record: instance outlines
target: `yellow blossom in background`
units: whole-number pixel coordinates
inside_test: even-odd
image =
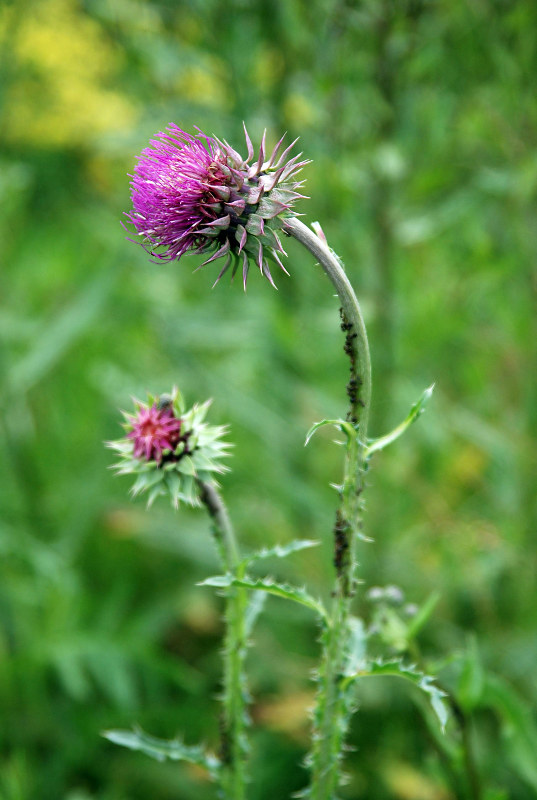
[[[264,46],[259,48],[254,66],[254,75],[257,86],[264,91],[268,91],[278,82],[282,80],[285,69],[285,60],[281,50],[274,47]]]
[[[14,6],[0,13],[0,39],[9,46],[9,57],[15,64],[7,91],[7,112],[4,124],[4,136],[10,141],[46,147],[78,146],[90,143],[99,135],[124,129],[134,124],[137,116],[135,105],[113,87],[121,65],[121,54],[107,38],[99,23],[85,15],[74,0],[43,0],[32,5],[30,13],[14,23],[13,15],[21,12]]]
[[[284,118],[289,126],[298,129],[305,129],[311,127],[315,122],[317,118],[317,112],[314,106],[308,98],[303,94],[293,92],[284,100],[283,107]]]
[[[178,73],[174,87],[177,93],[182,99],[211,108],[222,110],[229,110],[233,105],[228,88],[228,79],[224,62],[214,56],[197,54],[195,63],[185,65]]]

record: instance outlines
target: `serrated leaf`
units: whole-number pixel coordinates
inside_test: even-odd
[[[357,430],[350,422],[340,419],[326,419],[313,424],[307,433],[305,441],[305,446],[307,446],[315,432],[322,427],[328,425],[332,425],[338,428],[341,432],[345,433],[347,437],[352,438],[357,436]]]
[[[268,548],[264,548],[249,555],[243,560],[244,565],[260,560],[274,557],[279,558],[283,558],[293,553],[319,545],[320,541],[301,539],[303,540],[296,540],[284,545],[278,545]]]
[[[368,458],[374,453],[383,449],[395,441],[403,435],[413,422],[414,423],[424,411],[425,405],[432,395],[434,388],[434,383],[424,391],[419,399],[411,408],[410,412],[403,422],[386,435],[374,440],[365,450],[364,457]]]
[[[269,593],[282,598],[290,600],[307,607],[314,611],[327,621],[327,613],[322,603],[314,598],[304,589],[300,587],[295,587],[288,584],[281,584],[276,582],[269,578],[251,578],[247,576],[240,579],[230,575],[222,575],[208,578],[198,584],[201,586],[211,586],[219,588],[227,588],[232,586],[236,586]]]
[[[347,688],[353,681],[362,678],[384,676],[398,677],[409,681],[426,694],[436,715],[443,733],[444,732],[448,717],[448,710],[445,700],[446,694],[433,684],[434,678],[420,671],[413,665],[405,665],[398,660],[384,662],[374,661],[369,663],[361,670],[352,675],[347,676],[343,682],[343,688]]]
[[[129,730],[112,730],[103,732],[103,737],[116,744],[132,750],[139,751],[161,762],[167,760],[189,762],[206,768],[213,777],[217,774],[220,764],[219,760],[214,755],[206,753],[200,746],[187,746],[178,739],[164,740],[150,736],[139,729]]]

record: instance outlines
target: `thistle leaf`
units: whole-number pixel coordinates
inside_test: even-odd
[[[241,562],[246,565],[259,560],[271,558],[283,558],[293,553],[312,547],[318,546],[321,543],[318,541],[302,539],[303,540],[295,540],[287,544],[283,545],[278,544],[269,548],[264,548],[249,555]]]
[[[291,600],[299,604],[307,607],[316,612],[325,622],[329,619],[327,613],[322,603],[314,598],[302,587],[295,587],[288,584],[281,584],[274,581],[270,578],[254,578],[247,576],[241,579],[237,578],[232,575],[223,575],[210,577],[199,583],[200,586],[211,586],[219,588],[228,588],[232,586],[236,586],[269,593],[282,598]]]
[[[423,412],[426,404],[432,395],[434,388],[434,383],[423,392],[423,393],[417,402],[412,406],[408,415],[403,422],[386,435],[374,440],[365,450],[364,457],[368,458],[375,452],[382,450],[402,436],[410,426],[410,425],[416,421]]]
[[[439,722],[442,732],[444,732],[448,717],[448,710],[445,700],[446,694],[433,684],[434,678],[420,671],[413,665],[405,665],[399,660],[382,662],[376,660],[367,664],[363,668],[352,675],[348,675],[343,681],[342,688],[346,688],[355,680],[368,677],[389,676],[403,678],[413,684],[427,695]]]
[[[132,750],[143,752],[150,757],[162,762],[166,760],[179,761],[184,761],[201,766],[208,770],[212,777],[215,777],[220,766],[220,762],[216,756],[206,752],[199,746],[187,746],[178,739],[164,740],[153,737],[145,733],[138,727],[133,730],[112,730],[103,732],[103,737],[116,744]]]
[[[357,430],[350,422],[340,419],[326,419],[312,425],[306,436],[305,442],[305,446],[307,446],[315,432],[320,428],[326,425],[333,425],[336,427],[342,432],[346,434],[348,438],[355,438],[357,435]]]

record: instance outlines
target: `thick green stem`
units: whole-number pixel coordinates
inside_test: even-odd
[[[368,341],[360,306],[340,261],[323,240],[295,218],[286,221],[285,230],[303,244],[318,261],[336,289],[341,305],[342,330],[345,334],[345,351],[350,360],[351,374],[347,390],[350,401],[349,419],[358,436],[348,436],[343,482],[340,493],[340,506],[336,516],[334,562],[336,569],[336,582],[333,594],[334,598],[329,624],[323,636],[323,651],[316,708],[314,715],[313,748],[311,756],[311,800],[333,800],[340,780],[340,762],[351,709],[352,698],[341,682],[347,656],[350,631],[349,619],[351,602],[354,592],[356,561],[355,552],[357,539],[361,536],[361,502],[371,396],[371,371]]]
[[[246,777],[245,769],[246,743],[245,729],[247,718],[247,694],[243,667],[246,651],[245,615],[247,600],[246,590],[239,588],[229,588],[227,596],[225,617],[226,625],[224,656],[224,669],[223,714],[221,724],[221,738],[220,755],[222,763],[221,785],[225,800],[244,800]],[[213,535],[225,570],[240,577],[240,557],[232,526],[225,506],[215,487],[209,483],[199,482],[200,496],[212,520]]]

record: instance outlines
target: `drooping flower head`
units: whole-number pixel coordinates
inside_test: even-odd
[[[219,460],[228,455],[229,445],[222,440],[226,427],[208,425],[204,420],[211,401],[186,410],[180,392],[175,387],[171,395],[149,396],[147,404],[136,400],[134,414],[124,413],[126,437],[106,444],[120,455],[120,460],[115,466],[118,474],[132,474],[137,477],[131,491],[134,496],[146,491],[149,495],[148,506],[160,495],[169,495],[175,508],[181,501],[191,505],[199,505],[200,484],[206,483],[215,484],[215,475],[228,470]]]
[[[285,255],[278,233],[282,228],[284,219],[295,214],[292,208],[294,202],[304,196],[297,191],[303,184],[295,178],[307,161],[300,161],[300,154],[287,158],[296,140],[280,153],[283,137],[265,161],[265,134],[256,159],[251,141],[245,128],[247,158],[243,159],[227,142],[206,136],[200,131],[194,137],[171,123],[165,132],[160,132],[139,157],[131,183],[133,210],[126,215],[153,256],[164,261],[178,260],[187,252],[210,254],[202,266],[225,256],[225,262],[215,282],[232,266],[233,277],[240,265],[245,288],[251,259],[258,266],[262,274],[274,285],[269,266],[269,259],[286,272],[279,255]]]

